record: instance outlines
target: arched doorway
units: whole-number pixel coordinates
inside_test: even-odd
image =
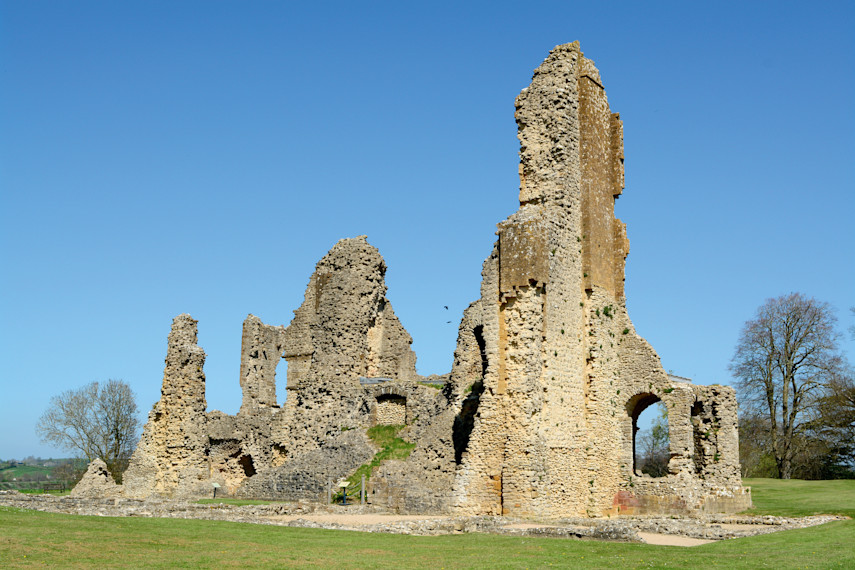
[[[631,448],[632,474],[637,476],[646,475],[654,477],[660,477],[668,474],[668,465],[670,458],[670,439],[667,410],[658,396],[652,393],[641,393],[629,399],[626,406],[627,413],[631,421],[632,450]]]

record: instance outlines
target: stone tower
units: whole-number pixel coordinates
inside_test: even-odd
[[[483,366],[453,371],[451,377],[471,383],[477,399],[455,480],[455,505],[464,512],[553,516],[645,511],[703,507],[707,494],[741,494],[738,464],[735,405],[732,390],[671,382],[650,345],[637,335],[625,309],[624,263],[629,247],[624,224],[614,217],[614,205],[624,186],[622,123],[618,114],[611,112],[598,70],[575,43],[557,46],[535,72],[532,82],[516,99],[516,116],[520,144],[520,210],[498,225],[498,239],[482,270],[481,300],[470,307],[464,319],[473,329],[461,331],[456,364],[480,359]],[[668,477],[653,480],[635,472],[633,453],[637,415],[657,400],[667,404],[671,428],[671,458]],[[715,463],[696,458],[697,434],[691,415],[716,407],[716,446]],[[711,489],[691,491],[684,483],[700,476]]]

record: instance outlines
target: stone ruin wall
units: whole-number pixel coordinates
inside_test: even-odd
[[[378,398],[375,413],[375,425],[404,425],[407,423],[406,402],[406,398],[399,396],[393,396]]]
[[[482,268],[481,296],[463,312],[452,369],[442,390],[421,385],[409,336],[386,299],[385,262],[364,236],[339,241],[318,263],[306,289],[305,299],[288,327],[266,325],[251,314],[243,324],[240,376],[244,399],[236,416],[205,410],[204,351],[196,343],[196,322],[188,315],[176,316],[169,338],[161,401],[155,404],[120,491],[127,497],[209,495],[213,482],[235,496],[317,500],[325,495],[326,481],[348,475],[376,453],[364,430],[376,424],[407,424],[401,435],[417,445],[406,461],[387,461],[375,470],[369,482],[372,502],[400,512],[449,512],[550,517],[657,512],[735,511],[750,507],[750,495],[740,486],[735,396],[731,387],[701,386],[670,380],[652,347],[637,334],[627,314],[624,293],[624,262],[630,248],[624,224],[614,217],[614,205],[624,186],[622,123],[610,110],[599,72],[574,43],[555,47],[515,102],[520,145],[520,210],[498,225],[498,240]],[[668,409],[671,457],[666,477],[653,478],[637,473],[633,455],[637,415],[658,400]],[[287,397],[282,408],[277,404],[275,374],[280,357],[288,360]],[[388,379],[373,386],[359,379]]]
[[[175,318],[169,335],[161,398],[152,409],[142,436],[123,477],[123,490],[129,496],[147,496],[151,494],[191,493],[196,491],[197,482],[203,479],[208,471],[206,453],[208,442],[206,427],[205,377],[203,370],[206,354],[197,344],[197,323],[186,313]]]
[[[751,505],[739,479],[735,401],[731,388],[678,385],[669,380],[652,348],[636,333],[626,312],[624,293],[624,263],[629,247],[624,224],[614,217],[614,202],[623,190],[623,134],[619,116],[610,111],[598,70],[580,52],[577,43],[557,47],[535,72],[532,82],[517,98],[521,164],[520,210],[499,225],[499,240],[484,266],[481,303],[487,360],[483,392],[465,458],[455,481],[455,503],[463,512],[551,516],[707,509],[707,501],[736,510]],[[668,477],[655,479],[637,474],[633,462],[635,420],[644,408],[659,399],[668,406],[671,429],[671,458]],[[720,429],[705,440],[693,426],[714,408]]]
[[[377,423],[405,424],[409,417],[420,421],[409,421],[408,432],[416,434],[446,405],[438,390],[418,384],[411,338],[399,322],[385,294],[385,263],[377,250],[362,237],[339,241],[318,264],[309,282],[305,298],[289,327],[267,325],[252,314],[243,323],[240,376],[243,398],[239,412],[234,416],[205,409],[204,351],[197,345],[197,323],[187,314],[175,318],[170,332],[161,400],[154,406],[125,476],[124,495],[131,497],[169,496],[186,497],[210,495],[214,482],[227,494],[317,499],[325,493],[326,480],[340,478],[371,458],[376,451],[363,430]],[[276,366],[281,358],[288,360],[288,396],[282,408],[276,402]],[[395,388],[361,386],[360,377],[388,378]]]

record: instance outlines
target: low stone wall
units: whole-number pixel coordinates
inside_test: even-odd
[[[56,513],[93,516],[123,516],[215,520],[284,526],[419,535],[458,534],[468,532],[484,532],[517,536],[531,536],[640,542],[639,531],[711,540],[737,538],[812,526],[847,518],[836,516],[814,516],[801,518],[736,516],[666,517],[567,518],[547,522],[510,517],[478,516],[393,516],[373,506],[333,506],[303,501],[262,505],[199,504],[172,500],[94,499],[21,494],[16,491],[0,491],[0,506]]]
[[[619,491],[614,497],[613,508],[609,514],[620,515],[690,515],[698,513],[739,513],[752,508],[750,488],[746,487],[704,489],[691,494],[682,492],[679,485],[670,486],[663,478],[637,482],[632,489]]]

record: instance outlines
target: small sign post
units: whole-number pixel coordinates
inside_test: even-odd
[[[346,479],[343,478],[338,481],[337,485],[342,491],[343,496],[343,500],[342,504],[346,506],[347,504],[347,488],[349,484]]]
[[[217,490],[218,489],[221,487],[218,483],[214,482],[212,483],[213,491],[213,497],[215,500],[216,496]]]

